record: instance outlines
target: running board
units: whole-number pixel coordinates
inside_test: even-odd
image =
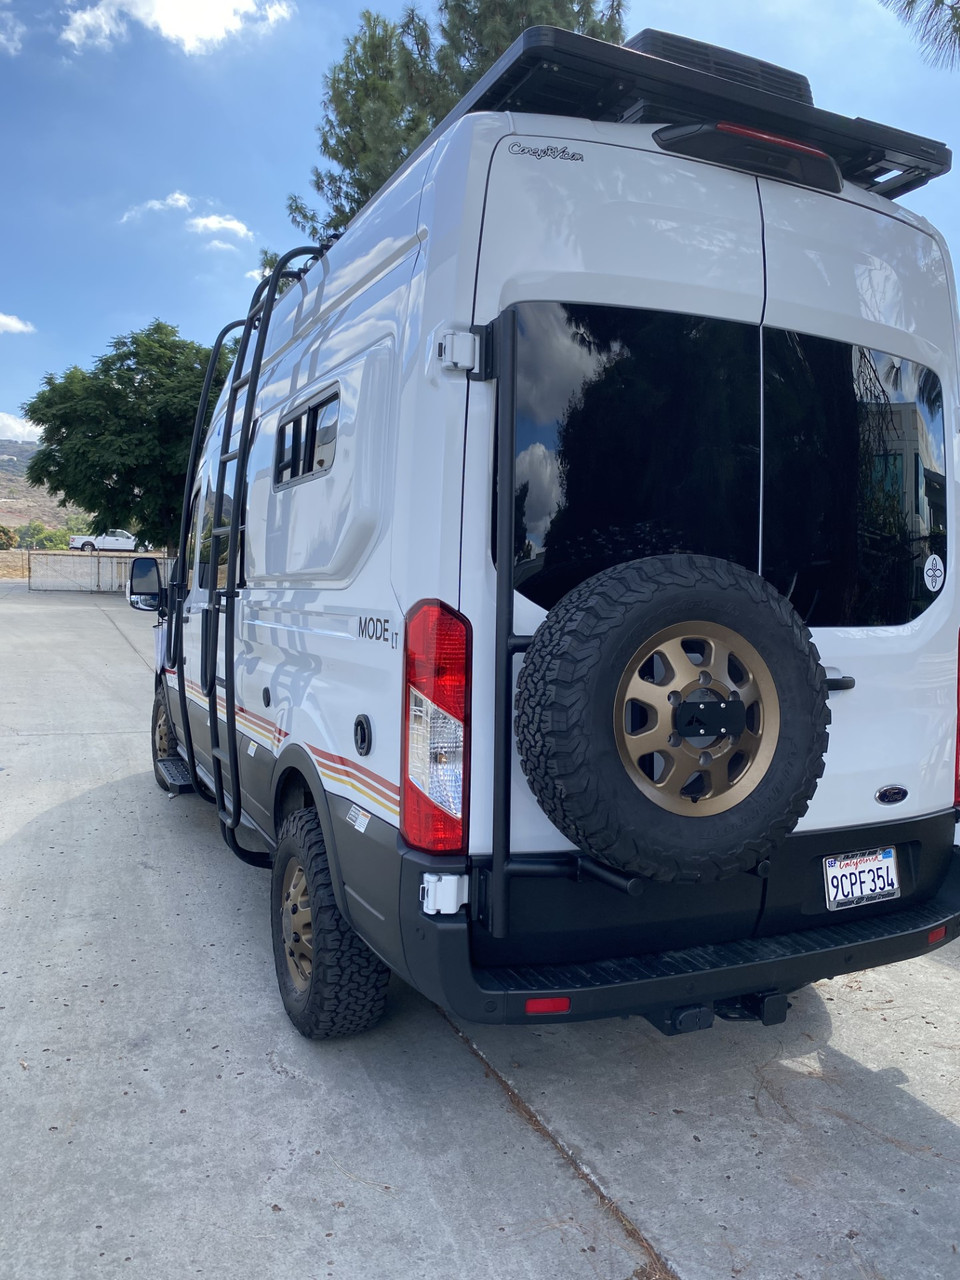
[[[193,792],[195,789],[191,779],[190,770],[186,762],[176,756],[175,758],[159,758],[155,762],[158,773],[162,776],[169,792],[178,795]]]

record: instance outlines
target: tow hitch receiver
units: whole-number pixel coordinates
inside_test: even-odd
[[[663,1033],[670,1036],[706,1029],[712,1026],[715,1016],[729,1021],[760,1021],[765,1027],[785,1022],[789,1002],[785,994],[760,992],[718,1001],[712,1004],[683,1006],[646,1011],[643,1016],[654,1026]]]
[[[721,1019],[733,1021],[760,1021],[765,1027],[785,1022],[790,1005],[786,994],[761,992],[716,1002],[714,1011]]]

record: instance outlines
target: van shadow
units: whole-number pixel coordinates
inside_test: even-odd
[[[881,1280],[915,1274],[922,1258],[924,1277],[960,1276],[960,1100],[956,1091],[960,1022],[955,969],[923,959],[815,984],[794,994],[786,1023],[769,1029],[755,1023],[718,1023],[709,1031],[667,1039],[640,1019],[531,1028],[465,1028],[485,1058],[533,1107],[555,1135],[588,1165],[598,1180],[683,1276]]]

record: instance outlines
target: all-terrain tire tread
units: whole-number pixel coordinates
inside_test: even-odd
[[[308,884],[313,923],[313,976],[304,1000],[291,993],[285,958],[276,940],[277,923],[274,919],[275,950],[278,978],[288,1013],[298,1030],[307,1038],[326,1039],[350,1036],[370,1029],[383,1015],[390,970],[346,921],[337,906],[327,853],[318,816],[315,809],[298,809],[283,821],[278,838],[278,850],[288,838],[296,842]],[[272,898],[275,916],[279,909],[276,893]]]
[[[730,562],[695,556],[668,556],[633,562],[600,572],[570,592],[548,614],[528,648],[518,681],[515,703],[515,729],[522,768],[541,807],[553,823],[580,848],[608,864],[660,881],[719,879],[753,867],[786,837],[806,811],[817,780],[822,776],[830,716],[825,697],[824,675],[811,634],[790,604],[762,579]],[[809,694],[813,746],[802,778],[763,836],[728,842],[698,855],[658,841],[649,828],[641,832],[625,829],[622,814],[608,800],[589,759],[590,745],[581,729],[589,700],[588,676],[603,662],[604,641],[625,624],[626,615],[637,607],[653,603],[658,593],[680,586],[695,587],[699,584],[745,592],[752,603],[771,609],[794,649],[796,671]]]

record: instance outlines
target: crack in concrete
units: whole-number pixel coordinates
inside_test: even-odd
[[[558,1137],[493,1064],[476,1043],[460,1029],[448,1014],[437,1005],[438,1013],[500,1087],[514,1109],[528,1125],[549,1143],[574,1173],[593,1193],[602,1211],[613,1219],[633,1245],[645,1255],[645,1260],[626,1280],[679,1280],[678,1276],[654,1248],[615,1200],[606,1192],[597,1178],[578,1158],[562,1139]]]

